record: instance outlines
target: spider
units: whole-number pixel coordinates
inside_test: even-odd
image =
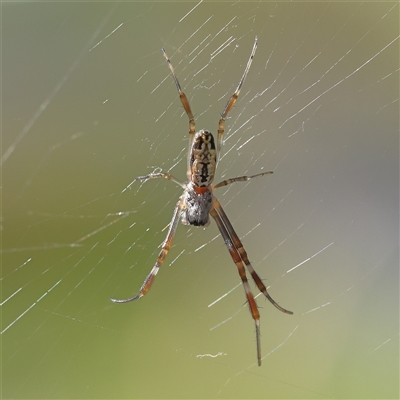
[[[132,183],[138,180],[143,182],[150,179],[163,178],[172,181],[181,186],[184,190],[175,207],[166,238],[163,243],[156,262],[152,269],[146,278],[137,295],[131,298],[122,300],[110,299],[116,303],[127,303],[141,298],[148,292],[155,278],[169,251],[180,219],[183,225],[206,226],[210,224],[210,215],[215,221],[231,256],[238,269],[252,317],[255,323],[258,366],[261,366],[260,316],[256,302],[249,285],[246,274],[245,266],[258,288],[275,307],[284,313],[293,314],[276,303],[269,294],[261,279],[252,266],[243,245],[223,209],[220,203],[214,195],[214,190],[237,182],[247,181],[253,178],[269,175],[272,171],[265,172],[248,176],[244,176],[228,179],[216,184],[212,184],[217,166],[223,138],[226,118],[236,102],[243,84],[249,71],[257,46],[258,41],[256,36],[250,56],[243,74],[235,91],[228,101],[219,119],[216,143],[210,131],[205,130],[195,131],[195,120],[188,100],[181,87],[170,60],[163,48],[162,52],[176,85],[181,102],[189,119],[189,145],[187,159],[187,183],[182,183],[171,175],[167,173],[152,173],[148,175],[137,177]]]

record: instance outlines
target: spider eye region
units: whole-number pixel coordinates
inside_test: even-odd
[[[202,187],[209,187],[214,178],[217,160],[217,155],[215,143],[213,135],[208,130],[201,130],[195,134],[190,152],[190,160],[191,180],[195,186]]]

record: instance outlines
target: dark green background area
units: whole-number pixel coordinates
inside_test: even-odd
[[[157,2],[126,3],[98,2],[1,3],[2,20],[2,398],[399,398],[399,225],[398,4],[390,3]],[[160,48],[165,47],[195,114],[197,127],[216,132],[219,116],[239,80],[257,34],[259,46],[239,99],[227,120],[225,141],[215,180],[273,170],[273,175],[219,189],[217,195],[242,240],[254,267],[279,305],[294,311],[294,316],[283,315],[261,296],[257,297],[261,318],[263,366],[257,368],[254,328],[237,271],[213,221],[207,229],[179,226],[171,251],[147,297],[124,306],[111,303],[109,297],[124,298],[134,295],[153,266],[181,189],[167,180],[138,183],[123,191],[136,176],[162,169],[185,181],[188,122]]]

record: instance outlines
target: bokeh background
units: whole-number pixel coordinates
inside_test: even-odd
[[[335,3],[317,2],[200,2],[83,2],[2,2],[2,313],[2,398],[399,398],[399,75],[399,10],[397,2]],[[135,294],[153,265],[181,189],[168,181],[152,181],[127,187],[134,177],[162,169],[185,181],[188,123],[160,48],[165,47],[195,113],[197,127],[216,131],[219,115],[239,81],[257,34],[259,47],[239,99],[228,120],[224,147],[216,180],[273,169],[274,175],[220,189],[217,194],[246,248],[252,262],[276,301],[294,312],[293,316],[283,315],[260,296],[263,367],[257,367],[254,326],[246,306],[239,276],[214,223],[206,229],[179,226],[172,249],[149,294],[139,302],[120,306],[110,302],[109,297],[126,298]]]

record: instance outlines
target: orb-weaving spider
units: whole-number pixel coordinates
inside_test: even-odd
[[[237,177],[225,180],[212,186],[221,147],[224,131],[224,127],[227,116],[237,100],[239,93],[250,68],[257,46],[257,36],[252,51],[246,67],[237,88],[227,103],[219,121],[217,141],[216,146],[212,133],[206,130],[195,131],[195,122],[188,99],[182,90],[170,60],[163,48],[162,51],[175,82],[181,102],[189,119],[189,144],[187,162],[187,175],[188,183],[182,183],[168,173],[154,173],[144,176],[137,177],[132,183],[137,180],[142,181],[157,178],[164,178],[180,185],[184,190],[175,207],[172,219],[169,225],[169,229],[156,262],[140,289],[139,294],[131,298],[123,300],[111,299],[114,303],[126,303],[143,297],[150,288],[156,276],[170,249],[179,220],[185,225],[208,226],[210,222],[209,215],[213,217],[218,227],[233,260],[237,267],[244,289],[251,314],[255,322],[258,365],[261,366],[260,317],[256,302],[252,293],[247,279],[245,267],[251,275],[258,288],[274,306],[284,313],[293,314],[276,303],[269,294],[265,286],[249,261],[245,249],[218,200],[212,192],[216,189],[236,182],[247,181],[253,178],[272,174],[272,170],[254,175]]]

